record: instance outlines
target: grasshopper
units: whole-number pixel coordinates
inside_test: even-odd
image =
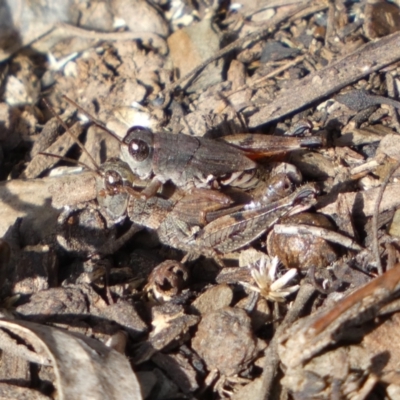
[[[243,205],[233,205],[232,197],[219,191],[208,189],[198,189],[194,188],[189,191],[164,186],[164,192],[148,199],[141,198],[133,187],[146,185],[146,181],[136,180],[127,164],[117,159],[108,161],[100,166],[97,181],[97,200],[104,215],[108,216],[114,224],[122,220],[127,214],[134,225],[156,230],[162,243],[183,250],[200,254],[224,254],[244,246],[257,238],[264,232],[279,218],[292,209],[293,204],[315,193],[315,189],[309,185],[299,189],[291,195],[287,195],[287,189],[280,191],[282,199],[265,204],[265,196],[261,197],[261,202],[253,203],[253,209],[243,210]],[[274,176],[267,188],[272,188],[276,178],[281,179],[284,174],[280,169],[278,174]],[[278,189],[281,183],[278,179]]]
[[[245,190],[251,189],[264,175],[255,161],[266,156],[272,156],[305,147],[322,146],[322,138],[318,136],[314,137],[283,137],[248,134],[232,135],[221,140],[164,132],[154,132],[144,127],[136,126],[129,128],[123,139],[107,128],[105,124],[90,115],[72,100],[64,96],[64,98],[82,112],[98,126],[105,130],[120,142],[120,156],[140,179],[151,179],[151,183],[142,192],[143,197],[149,198],[155,194],[162,184],[170,181],[175,185],[186,190],[192,188],[218,188],[222,185],[236,186]]]
[[[152,178],[152,184],[145,190],[144,195],[149,196],[154,195],[154,190],[170,179],[176,186],[184,188],[196,187],[201,188],[217,188],[223,185],[239,186],[244,189],[252,188],[262,175],[257,164],[253,159],[279,154],[306,146],[312,146],[321,145],[321,139],[317,137],[306,138],[284,137],[274,137],[262,135],[235,135],[219,140],[162,132],[155,133],[145,128],[135,127],[129,129],[121,145],[121,158],[128,163],[133,172],[143,179]]]
[[[263,205],[251,206],[247,209],[242,206],[227,208],[229,201],[221,192],[219,199],[210,200],[210,196],[215,196],[215,191],[204,189],[198,189],[176,202],[157,197],[153,197],[146,200],[131,196],[128,207],[128,215],[134,223],[156,230],[161,242],[187,252],[191,255],[203,255],[215,257],[220,263],[220,256],[237,250],[251,243],[264,233],[283,216],[302,211],[311,207],[316,190],[312,185],[305,185],[283,199]],[[189,205],[201,197],[208,206],[202,209],[197,206],[194,211]],[[183,210],[192,211],[186,215],[182,214]],[[244,209],[239,212],[238,207]]]
[[[112,218],[117,221],[125,215],[125,209],[132,223],[156,230],[162,243],[190,252],[194,251],[201,254],[225,254],[245,246],[260,236],[280,217],[298,209],[293,205],[304,200],[303,208],[311,206],[308,200],[316,193],[312,186],[306,186],[279,200],[266,204],[264,202],[250,209],[239,211],[240,206],[231,208],[232,201],[230,197],[220,192],[209,189],[229,178],[229,175],[248,171],[254,173],[260,170],[257,164],[245,154],[252,152],[256,159],[260,154],[267,154],[268,145],[260,144],[261,138],[252,135],[228,138],[232,143],[210,139],[164,133],[154,133],[147,129],[135,127],[130,129],[121,144],[121,154],[127,163],[114,161],[104,166],[98,188],[99,195],[98,200],[108,211]],[[132,188],[132,174],[127,170],[127,166],[143,180],[152,178],[152,182],[146,189],[153,189],[141,199]],[[154,196],[154,190],[169,180],[178,187],[176,194],[169,198]],[[286,138],[286,151],[316,142],[309,139],[288,137],[279,139],[280,147]],[[288,194],[285,188],[282,193]]]
[[[129,199],[129,194],[127,189],[133,186],[135,182],[135,177],[126,163],[118,159],[109,159],[99,167],[100,176],[97,176],[96,182],[97,192],[97,202],[108,218],[113,223],[117,223],[121,221],[125,218]]]
[[[246,157],[244,153],[224,142],[210,139],[179,134],[163,133],[154,133],[146,128],[134,127],[129,129],[121,147],[121,158],[127,162],[134,173],[143,179],[153,178],[151,187],[158,187],[170,179],[177,187],[188,188],[192,187],[203,188],[215,187],[214,182],[220,178],[237,171],[254,171],[257,167],[256,163]],[[147,194],[152,195],[152,190],[148,190]]]

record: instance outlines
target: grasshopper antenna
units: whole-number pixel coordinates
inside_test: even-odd
[[[66,95],[62,95],[62,96],[66,101],[72,105],[82,113],[97,126],[102,129],[113,137],[122,145],[124,145],[123,141],[121,140],[119,136],[109,129],[108,129],[104,123],[97,119],[85,110],[74,101],[67,96]]]
[[[71,131],[67,125],[60,117],[55,111],[48,101],[46,99],[42,99],[47,108],[49,109],[63,127],[65,130],[74,140],[85,154],[88,156],[96,170],[100,170],[98,165],[92,156],[79,140],[77,136]],[[91,168],[88,169],[91,170]]]
[[[39,152],[38,154],[45,156],[56,158],[62,160],[76,164],[80,165],[95,173],[100,176],[102,176],[101,175],[98,170],[94,170],[85,163],[82,162],[74,159],[50,153],[44,152]]]

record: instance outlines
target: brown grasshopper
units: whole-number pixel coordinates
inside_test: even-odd
[[[263,233],[274,220],[271,214],[280,215],[280,209],[290,209],[291,205],[310,193],[314,188],[309,190],[305,187],[291,196],[286,196],[289,194],[287,184],[290,180],[284,175],[294,173],[286,167],[279,166],[276,173],[267,186],[267,192],[273,188],[275,196],[280,195],[281,201],[271,201],[269,197],[270,204],[265,205],[265,192],[260,198],[262,206],[253,202],[254,210],[239,211],[244,205],[232,206],[233,202],[231,196],[215,190],[194,188],[188,191],[166,185],[162,194],[146,199],[140,197],[133,187],[146,185],[146,181],[137,180],[131,172],[128,165],[119,159],[114,159],[106,162],[99,167],[99,173],[96,178],[97,184],[97,200],[103,214],[112,221],[107,225],[112,225],[120,221],[127,215],[135,225],[149,228],[157,231],[162,243],[184,250],[191,251],[193,247],[198,247],[197,253],[212,254],[217,243],[213,244],[209,237],[211,233],[219,232],[222,236],[227,235],[223,240],[223,245],[230,248],[234,239],[239,247],[244,247],[243,237],[239,239],[235,233],[235,229],[232,225],[232,218],[237,222],[241,214],[244,222],[236,227],[254,240]],[[192,244],[192,239],[197,232],[198,236]],[[249,202],[249,197],[245,197],[244,201]],[[217,253],[222,253],[218,246]],[[281,189],[282,181],[285,187]],[[251,221],[253,217],[255,222]]]
[[[175,185],[184,189],[193,188],[218,188],[222,185],[236,186],[246,190],[252,188],[259,179],[263,179],[263,172],[259,170],[259,165],[254,161],[263,157],[281,154],[304,147],[322,146],[322,138],[318,136],[314,137],[283,137],[247,134],[226,137],[222,140],[163,132],[153,132],[147,128],[135,126],[129,129],[122,140],[101,122],[94,118],[65,95],[65,99],[76,107],[87,116],[98,126],[106,131],[119,141],[121,146],[120,153],[121,157],[130,167],[133,173],[143,179],[153,179],[141,194],[148,198],[155,194],[160,186],[168,181],[172,181]]]
[[[260,203],[253,203],[244,210],[242,205],[232,206],[233,200],[228,195],[216,190],[192,188],[189,192],[179,188],[172,188],[172,194],[168,192],[168,185],[164,187],[164,194],[145,199],[139,196],[133,187],[146,185],[146,181],[136,180],[126,163],[118,159],[112,159],[100,166],[97,180],[98,202],[103,212],[115,223],[121,220],[127,215],[135,225],[156,230],[162,243],[193,253],[210,255],[225,254],[243,247],[259,237],[279,218],[289,213],[310,207],[311,203],[310,199],[316,192],[314,186],[306,185],[289,195],[288,188],[290,182],[289,175],[296,175],[296,171],[287,166],[280,165],[273,176],[267,183],[267,192],[273,189],[275,197],[269,197],[267,205],[264,192],[260,198]],[[302,176],[290,176],[297,184]],[[273,198],[277,201],[269,201]]]
[[[243,151],[221,141],[192,137],[184,135],[156,134],[144,129],[135,129],[128,132],[142,135],[140,139],[125,139],[130,143],[122,147],[121,151],[138,146],[138,153],[147,156],[143,159],[144,165],[139,162],[138,171],[144,172],[139,178],[150,178],[153,173],[155,179],[160,182],[157,177],[161,175],[163,183],[168,180],[168,170],[172,175],[171,181],[186,189],[177,189],[173,197],[163,198],[158,196],[146,200],[139,198],[137,193],[133,188],[135,177],[129,168],[133,166],[118,159],[108,161],[100,167],[96,167],[97,201],[107,220],[107,225],[112,225],[122,220],[127,213],[134,224],[157,230],[162,242],[189,252],[194,251],[201,254],[224,254],[244,246],[259,237],[276,219],[290,211],[294,203],[313,194],[315,190],[310,188],[298,191],[282,200],[258,207],[253,210],[237,211],[241,206],[232,208],[232,199],[228,196],[215,190],[193,188],[187,194],[187,185],[190,181],[193,185],[207,183],[207,179],[213,180],[215,176],[205,177],[206,169],[210,167],[222,178],[230,174],[230,171],[237,169],[258,171],[256,164],[244,155]],[[241,144],[247,151],[256,146],[249,140],[240,139]],[[179,151],[179,140],[189,144],[181,158]],[[163,159],[167,172],[159,168]],[[298,139],[292,147],[300,146],[302,141]],[[146,181],[141,180],[137,186],[146,185]],[[212,160],[212,164],[204,164],[204,160]],[[285,187],[280,192],[288,194]],[[294,138],[286,138],[292,143]],[[221,161],[217,158],[222,153]],[[174,171],[174,167],[178,167],[178,171]],[[128,150],[130,158],[132,152]],[[263,149],[264,154],[268,153]]]
[[[133,172],[143,179],[152,178],[152,183],[145,191],[144,195],[149,196],[154,193],[154,189],[169,180],[179,187],[215,188],[226,184],[238,186],[244,189],[250,188],[260,179],[259,166],[252,160],[267,156],[271,156],[307,146],[321,145],[321,139],[317,137],[306,138],[284,137],[275,137],[260,135],[234,135],[223,140],[217,140],[180,134],[162,133],[155,133],[147,129],[139,127],[134,127],[129,129],[121,145],[121,156],[129,165]]]
[[[238,207],[226,208],[229,200],[222,193],[204,189],[188,194],[182,199],[175,203],[168,200],[155,197],[146,200],[135,197],[130,198],[128,209],[128,215],[133,222],[157,231],[160,241],[164,244],[186,251],[192,255],[203,255],[216,257],[219,262],[219,256],[239,249],[249,244],[263,234],[282,216],[307,209],[312,205],[313,197],[316,193],[316,189],[310,185],[305,185],[283,199],[264,205],[238,211]],[[203,198],[208,205],[206,209],[193,208],[189,205],[199,198]],[[215,193],[219,193],[220,198],[211,202],[209,197],[214,197]],[[182,220],[182,209],[191,211]]]
[[[147,182],[135,179],[128,165],[120,160],[114,159],[108,161],[100,166],[96,174],[97,200],[101,211],[107,222],[107,226],[111,226],[122,220],[127,215],[134,224],[135,232],[141,227],[153,229],[158,233],[160,241],[164,244],[186,251],[191,254],[213,256],[220,262],[219,255],[229,253],[247,245],[260,236],[279,218],[292,212],[307,208],[311,205],[310,199],[315,193],[314,187],[306,185],[280,200],[274,201],[267,204],[263,203],[250,206],[243,210],[243,205],[232,206],[233,201],[231,197],[219,191],[208,189],[193,189],[186,191],[179,188],[172,188],[172,194],[168,194],[168,185],[164,187],[164,199],[161,194],[147,199],[141,198],[135,190],[135,186],[143,187]]]
[[[146,192],[147,195],[153,195],[151,187],[156,187],[170,180],[179,187],[188,188],[188,187],[209,188],[215,186],[214,182],[220,178],[238,171],[254,171],[257,167],[256,163],[246,157],[242,151],[234,148],[225,142],[180,134],[160,133],[154,133],[147,129],[136,127],[129,129],[121,145],[121,156],[129,165],[133,172],[143,179],[153,178],[152,184]]]

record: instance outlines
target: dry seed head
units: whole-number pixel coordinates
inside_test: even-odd
[[[297,269],[289,269],[285,274],[278,278],[277,271],[278,273],[279,259],[276,257],[271,258],[266,255],[256,262],[248,265],[256,285],[252,285],[242,282],[241,283],[250,289],[255,291],[268,300],[276,302],[284,302],[286,297],[298,290],[299,285],[287,286],[289,282],[293,280],[297,275]]]

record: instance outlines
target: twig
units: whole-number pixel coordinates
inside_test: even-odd
[[[119,250],[123,246],[137,233],[144,229],[142,226],[136,224],[132,224],[132,226],[120,237],[116,239],[111,240],[107,242],[103,245],[101,250],[93,256],[100,257],[104,257],[112,254]]]
[[[253,128],[280,119],[289,114],[305,107],[334,93],[344,87],[400,59],[400,31],[394,34],[386,36],[379,40],[367,43],[355,52],[350,54],[320,70],[312,73],[290,86],[290,89],[283,91],[277,95],[272,103],[262,106],[258,104],[259,110],[249,117],[249,128]]]
[[[253,87],[259,86],[259,84],[265,80],[273,77],[300,63],[304,60],[305,56],[306,55],[302,55],[292,60],[277,68],[272,71],[264,76],[252,82],[251,83],[251,87],[255,88]]]
[[[262,382],[261,389],[258,398],[268,400],[270,397],[270,393],[272,386],[280,360],[277,351],[278,339],[282,332],[298,318],[304,307],[316,290],[312,285],[303,280],[295,300],[292,306],[289,310],[281,324],[276,331],[265,353],[265,360],[266,360],[261,378]]]
[[[392,175],[396,169],[400,167],[400,159],[391,167],[380,188],[379,189],[374,208],[371,222],[372,226],[372,250],[376,260],[379,275],[383,275],[383,270],[380,255],[379,249],[378,230],[378,220],[380,204],[382,200],[384,192],[387,186]]]
[[[154,33],[150,32],[133,32],[129,31],[121,32],[102,32],[80,28],[66,23],[57,23],[56,26],[57,31],[66,34],[83,38],[101,40],[108,41],[131,40],[140,40],[150,44],[159,50],[161,54],[168,54],[168,49],[164,39],[160,36]]]
[[[350,169],[350,175],[353,180],[359,179],[369,173],[373,171],[379,166],[380,166],[386,157],[385,154],[381,153],[383,154],[379,154],[369,161],[365,163]]]

